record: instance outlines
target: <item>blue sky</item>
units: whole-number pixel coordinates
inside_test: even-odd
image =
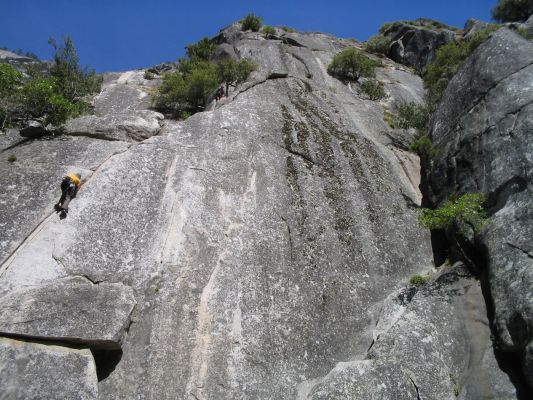
[[[51,58],[51,49],[47,42],[49,37],[60,38],[67,34],[73,38],[82,63],[100,71],[120,71],[153,65],[165,61],[175,60],[184,53],[184,46],[197,41],[205,36],[214,36],[222,28],[252,12],[262,17],[265,24],[289,26],[301,31],[321,31],[345,38],[352,37],[363,40],[376,33],[380,25],[387,21],[428,17],[462,28],[467,19],[472,17],[486,21],[490,20],[490,12],[497,0],[336,0],[283,0],[241,0],[235,1],[191,0],[187,1],[153,0],[1,0],[0,45],[32,52],[45,59]]]

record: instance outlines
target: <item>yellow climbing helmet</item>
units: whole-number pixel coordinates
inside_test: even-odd
[[[81,176],[80,174],[68,173],[67,175],[76,186],[79,186],[81,182]]]

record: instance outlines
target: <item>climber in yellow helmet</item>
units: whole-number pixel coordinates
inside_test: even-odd
[[[56,212],[60,213],[60,219],[65,219],[68,212],[68,206],[70,202],[76,195],[79,189],[81,182],[81,174],[68,173],[64,178],[61,183],[62,194],[59,201],[54,207]]]

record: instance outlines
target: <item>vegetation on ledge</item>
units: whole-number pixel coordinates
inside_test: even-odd
[[[177,71],[165,74],[161,85],[154,99],[155,108],[183,119],[199,111],[204,110],[209,99],[220,85],[224,84],[226,96],[230,86],[234,86],[245,81],[256,66],[251,60],[247,59],[236,60],[230,59],[223,60],[217,63],[212,62],[211,59],[217,46],[206,37],[194,44],[186,46],[186,52],[187,58],[181,58],[178,62],[178,67]]]
[[[49,71],[43,73],[33,69],[30,65],[26,67],[25,75],[10,65],[6,64],[0,64],[0,129],[10,126],[16,126],[30,119],[42,120],[44,124],[60,125],[68,119],[88,111],[90,107],[89,100],[90,96],[100,91],[103,79],[92,70],[80,66],[78,56],[73,42],[70,37],[66,37],[63,42],[58,44],[54,39],[48,40],[54,50],[54,62]]]
[[[485,195],[481,193],[467,193],[457,198],[445,202],[441,207],[435,209],[421,208],[418,222],[424,227],[430,229],[445,229],[456,224],[460,231],[466,231],[469,227],[475,232],[479,232],[482,228],[488,224],[489,220],[483,207],[486,200]]]
[[[329,65],[327,70],[329,74],[338,78],[338,79],[357,82],[362,77],[375,78],[375,68],[382,65],[381,62],[373,60],[365,55],[358,49],[350,47],[337,54]]]

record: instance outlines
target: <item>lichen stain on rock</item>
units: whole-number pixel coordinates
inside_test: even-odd
[[[307,214],[305,210],[305,203],[302,191],[298,182],[298,172],[296,167],[292,156],[286,156],[286,175],[287,181],[292,192],[292,200],[291,204],[297,211],[297,219],[300,229],[303,230],[303,227],[307,218]]]

